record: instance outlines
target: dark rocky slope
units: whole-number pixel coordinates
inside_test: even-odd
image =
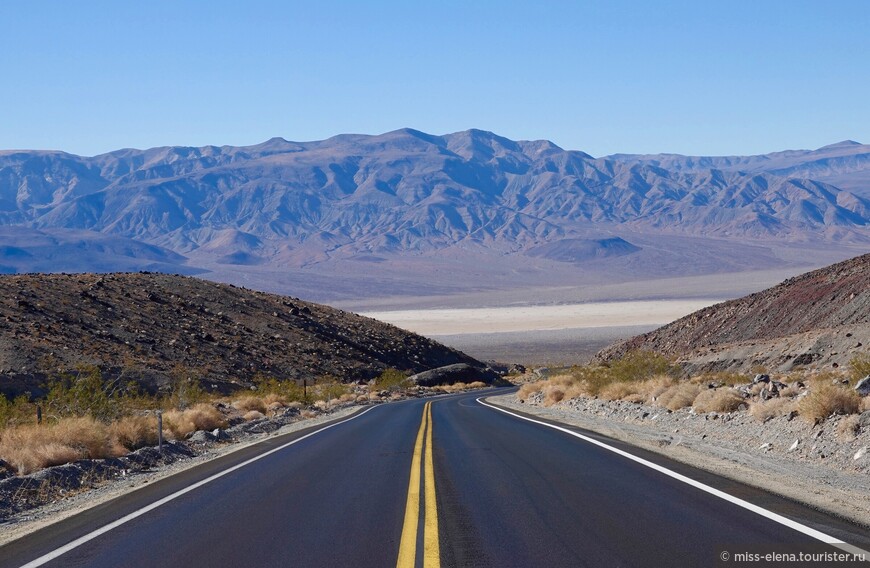
[[[840,365],[859,352],[866,351],[870,329],[870,253],[789,279],[777,286],[742,298],[721,303],[696,312],[658,329],[609,347],[598,354],[597,359],[606,361],[635,349],[646,349],[678,357],[691,367],[719,369],[758,365],[787,369],[799,365]]]
[[[480,364],[476,360],[428,339],[369,318],[288,297],[268,294],[183,276],[148,273],[115,273],[111,274],[32,274],[0,277],[0,391],[8,395],[27,391],[36,392],[44,376],[71,369],[81,363],[99,365],[109,377],[122,375],[125,380],[137,380],[149,389],[157,389],[179,373],[199,377],[207,388],[226,391],[244,387],[259,373],[287,379],[315,379],[328,375],[347,381],[370,379],[389,367],[416,372],[456,363]]]

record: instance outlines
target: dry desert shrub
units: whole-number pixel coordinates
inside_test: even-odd
[[[861,431],[860,422],[860,417],[855,414],[848,416],[841,420],[837,426],[836,430],[839,437],[846,440],[854,438]]]
[[[280,403],[283,408],[287,401],[285,397],[278,393],[272,392],[264,395],[261,399],[263,403],[267,408],[276,403]]]
[[[640,383],[638,394],[643,397],[645,401],[651,403],[656,401],[660,396],[677,383],[677,381],[668,375],[659,375]]]
[[[262,412],[257,410],[250,410],[243,415],[244,420],[249,421],[258,420],[266,417]]]
[[[158,441],[157,430],[157,420],[155,416],[125,416],[114,422],[109,425],[109,434],[112,439],[125,449],[131,451],[143,447],[156,445]]]
[[[200,403],[192,407],[184,410],[171,410],[164,413],[163,423],[164,429],[175,439],[181,439],[190,433],[199,430],[210,430],[226,427],[226,421],[222,413],[210,404]]]
[[[485,388],[489,385],[481,381],[474,381],[470,383],[469,382],[468,387],[470,389],[474,389]]]
[[[124,453],[124,449],[112,443],[107,426],[89,417],[63,419],[53,424],[20,426],[4,430],[0,439],[0,457],[12,466],[20,474],[31,473],[45,467],[67,463],[80,459],[113,457]]]
[[[795,383],[786,383],[789,385],[785,388],[780,390],[779,393],[780,397],[794,397],[801,393],[801,388]]]
[[[861,397],[853,390],[832,384],[826,381],[816,381],[810,388],[809,394],[801,399],[798,407],[801,416],[814,424],[818,424],[833,414],[853,414],[858,412],[862,404]]]
[[[745,400],[738,390],[732,388],[704,389],[697,396],[692,405],[695,411],[703,413],[714,412],[724,412],[728,413],[736,411]]]
[[[764,401],[759,401],[751,403],[749,407],[749,414],[758,421],[763,422],[779,416],[787,415],[796,410],[798,405],[793,399],[779,397],[781,398],[774,398]]]
[[[664,407],[672,411],[691,406],[700,392],[700,386],[685,382],[670,386],[656,398],[656,404]]]
[[[267,409],[270,414],[276,414],[280,409],[284,408],[284,404],[278,400],[267,405]]]
[[[628,382],[617,382],[604,386],[599,392],[599,397],[605,400],[613,401],[616,400],[626,400],[632,398],[640,394],[641,383],[636,381]]]
[[[544,397],[543,402],[543,406],[550,406],[562,401],[565,397],[565,388],[561,385],[556,384],[554,385],[546,385],[542,391]]]
[[[523,384],[518,390],[517,395],[518,400],[522,401],[526,401],[528,397],[535,393],[540,392],[543,388],[549,382],[546,380],[537,381]]]
[[[267,409],[267,404],[262,397],[251,396],[246,396],[236,400],[231,405],[242,413],[254,410],[265,413]]]
[[[870,396],[863,396],[859,408],[860,412],[870,411]]]
[[[712,371],[710,372],[706,372],[691,378],[690,382],[698,384],[703,384],[718,383],[724,385],[732,386],[747,382],[746,381],[746,377],[740,373],[724,371]]]

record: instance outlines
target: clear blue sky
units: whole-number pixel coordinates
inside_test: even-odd
[[[60,149],[88,156],[118,148],[166,145],[253,144],[277,135],[292,140],[315,140],[346,132],[376,134],[408,126],[438,135],[478,127],[515,139],[547,138],[566,148],[583,150],[597,156],[617,152],[676,152],[690,154],[752,154],[791,148],[812,148],[846,139],[870,143],[870,2],[864,0],[594,1],[561,2],[409,1],[306,2],[210,1],[84,2],[21,0],[0,3],[0,149]]]

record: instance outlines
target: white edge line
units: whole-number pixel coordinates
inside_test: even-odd
[[[753,504],[678,473],[642,458],[566,428],[520,415],[477,398],[477,402],[485,406],[523,420],[551,428],[565,433],[610,451],[645,466],[727,501],[828,544],[836,546],[845,545],[847,550],[853,553],[857,552],[867,554],[870,559],[869,553],[824,533]]]
[[[175,492],[102,527],[78,538],[56,549],[21,566],[21,568],[33,568],[41,566],[78,547],[128,522],[153,510],[185,494],[209,483],[232,472],[326,430],[353,420],[377,407],[373,406],[344,420],[329,425],[307,434],[271,450],[265,452]]]

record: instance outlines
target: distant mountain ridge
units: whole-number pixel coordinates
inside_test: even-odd
[[[870,146],[850,140],[824,146],[816,150],[791,150],[762,155],[746,156],[697,157],[672,154],[644,155],[618,154],[606,157],[613,160],[653,165],[674,171],[695,172],[713,169],[751,173],[767,172],[774,175],[804,179],[811,179],[835,185],[841,189],[857,192],[865,197],[870,196]]]
[[[163,147],[146,150],[124,149],[92,157],[41,151],[0,151],[0,225],[7,231],[49,231],[58,239],[65,231],[88,232],[147,245],[164,262],[193,270],[202,265],[302,267],[332,259],[369,257],[373,260],[461,248],[502,255],[555,253],[553,259],[564,262],[636,253],[642,249],[629,240],[626,246],[596,252],[587,247],[552,244],[618,238],[621,232],[790,241],[866,243],[870,234],[870,146],[847,142],[811,151],[782,152],[765,156],[696,158],[670,155],[593,157],[580,151],[567,151],[546,140],[515,141],[477,129],[437,137],[410,128],[375,136],[343,135],[317,142],[291,142],[278,137],[254,146]],[[20,271],[37,264],[0,251],[0,266]],[[128,246],[121,270],[135,264],[141,254]]]

